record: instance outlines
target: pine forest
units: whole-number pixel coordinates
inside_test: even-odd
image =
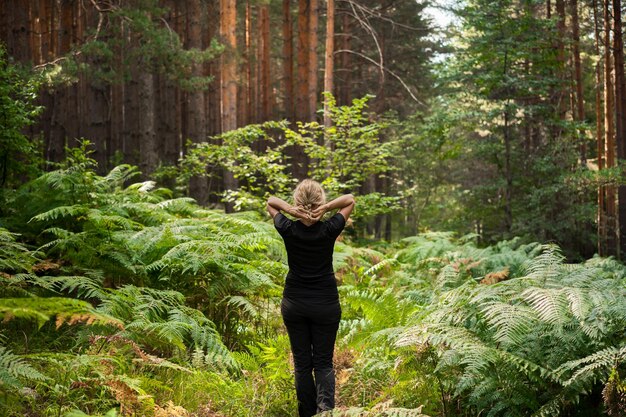
[[[318,408],[318,417],[626,416],[626,168],[625,3],[611,0],[0,0],[0,417],[302,417],[292,343],[284,323],[283,292],[295,261],[277,224],[271,196],[288,202],[287,221],[301,219],[294,189],[306,177],[320,183],[329,202],[350,194],[354,209],[334,245],[332,260],[342,311],[332,361],[335,375],[334,409]],[[335,210],[312,224],[328,225]]]

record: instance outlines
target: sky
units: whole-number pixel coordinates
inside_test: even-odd
[[[451,7],[458,6],[461,1],[447,0],[431,0],[429,6],[425,8],[425,13],[431,17],[432,17],[434,23],[441,29],[447,27],[455,19],[452,13],[446,10]],[[420,0],[416,0],[416,1],[420,2]]]

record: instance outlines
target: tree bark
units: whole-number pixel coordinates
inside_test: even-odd
[[[565,50],[566,30],[566,24],[565,5],[564,0],[555,0],[555,7],[557,15],[557,22],[556,26],[557,30],[557,70],[558,78],[562,80],[567,79],[566,75],[566,54]],[[557,85],[554,99],[559,121],[565,120],[567,110],[566,93],[565,84]],[[557,126],[554,130],[555,139],[561,136],[562,131],[562,127]]]
[[[162,162],[171,165],[176,165],[180,156],[181,149],[180,120],[180,114],[181,110],[178,92],[178,88],[173,82],[169,81],[165,75],[162,74],[155,77],[157,98],[155,104],[156,124],[158,133],[157,140],[157,147]],[[168,0],[165,5],[169,10],[165,17],[167,24],[177,32],[178,30],[177,23],[182,17],[178,6],[178,2],[174,0]]]
[[[584,107],[584,102],[583,85],[581,64],[580,51],[580,45],[578,4],[578,0],[571,0],[573,53],[574,67],[575,89],[575,103],[574,120],[581,123],[585,120]],[[587,153],[584,132],[582,129],[578,129],[579,134],[577,135],[579,143],[580,160],[581,166],[586,166],[587,160]]]
[[[241,127],[251,123],[250,117],[251,111],[251,78],[252,72],[251,68],[252,54],[251,41],[252,15],[252,10],[250,0],[246,0],[244,23],[243,41],[244,47],[243,58],[241,68],[241,72],[243,80],[241,86],[238,90],[239,105],[238,106],[238,122]]]
[[[41,42],[42,32],[43,32],[40,8],[40,1],[34,1],[29,8],[29,15],[30,29],[29,33],[30,43],[30,49],[32,54],[31,58],[34,65],[42,64]]]
[[[310,111],[309,107],[311,102],[308,98],[309,91],[310,75],[309,67],[310,51],[309,44],[311,39],[309,26],[310,22],[309,15],[311,11],[311,0],[299,0],[298,5],[298,37],[297,60],[297,82],[296,107],[295,111],[296,115],[296,120],[304,122],[310,120]],[[307,176],[309,163],[308,158],[303,149],[299,145],[290,150],[292,157],[292,165],[293,175],[298,179],[303,179]]]
[[[609,0],[604,0],[604,122],[606,167],[610,168],[615,166],[615,135],[613,115],[614,107],[614,93],[612,80],[611,31],[611,17]],[[615,187],[610,185],[606,187],[607,240],[607,255],[618,255],[618,249],[616,215],[616,205]]]
[[[340,56],[341,80],[337,93],[337,100],[339,105],[349,105],[351,98],[351,73],[353,70],[351,63],[351,54],[344,52]],[[346,51],[350,50],[351,46],[351,25],[348,14],[344,12],[342,16],[341,29],[341,50]]]
[[[316,115],[318,96],[318,59],[317,55],[318,39],[319,1],[317,0],[310,0],[309,22],[308,29],[309,33],[308,50],[308,97],[309,101],[308,108],[309,113],[306,121],[316,121]]]
[[[615,138],[617,146],[619,164],[626,163],[626,80],[624,72],[624,51],[621,9],[621,0],[613,0],[613,28],[614,32],[613,47],[615,71],[615,115],[616,133]],[[622,259],[626,253],[626,186],[620,185],[618,188],[618,217],[617,221],[619,230],[617,238],[619,246],[618,254]]]
[[[595,96],[596,136],[597,152],[598,170],[604,169],[605,165],[605,153],[604,155],[605,146],[603,130],[602,89],[603,86],[601,60],[596,63],[595,70]],[[606,186],[599,185],[597,195],[597,201],[598,205],[597,210],[597,251],[600,256],[605,256],[607,252],[606,244],[607,242],[607,227],[606,204]],[[598,6],[595,0],[592,1],[595,38],[595,52],[597,56],[601,56],[600,43],[602,43],[598,18]]]
[[[44,0],[39,0],[39,17],[41,21],[39,26],[41,31],[41,62],[47,62],[51,60],[51,51],[50,49],[53,19],[51,18],[52,10],[52,5],[50,1]]]
[[[75,137],[76,132],[68,126],[68,118],[76,118],[76,110],[72,105],[72,100],[74,85],[69,86],[61,86],[56,92],[53,99],[53,107],[51,119],[51,123],[50,138],[46,154],[49,160],[54,161],[58,161],[62,160],[65,154],[65,147],[68,142],[68,137]],[[57,52],[58,56],[62,56],[70,52],[72,41],[73,0],[64,0],[58,3],[60,13],[57,44],[58,48]]]
[[[195,143],[206,141],[207,137],[206,129],[205,98],[204,92],[200,90],[196,90],[187,92],[187,101],[188,105],[185,119],[186,125],[185,130],[188,138]],[[188,26],[186,42],[189,49],[193,49],[202,50],[202,27],[201,20],[203,16],[202,4],[201,0],[189,0],[187,3],[187,16]],[[193,177],[190,181],[190,195],[197,200],[199,204],[203,205],[207,203],[208,199],[207,181],[206,177]],[[200,78],[203,74],[202,64],[192,63],[192,76]]]
[[[269,5],[265,3],[260,5],[259,9],[260,19],[260,32],[261,46],[260,50],[261,54],[260,58],[261,78],[261,101],[262,115],[261,120],[264,121],[272,119],[272,108],[271,104],[272,100],[271,82],[270,75],[270,28]]]
[[[298,38],[297,61],[297,78],[298,92],[296,96],[296,119],[300,121],[306,121],[309,114],[308,106],[310,101],[307,98],[309,91],[308,85],[309,81],[308,74],[309,76],[309,43],[310,39],[309,34],[309,10],[310,0],[299,0],[298,7]]]
[[[99,172],[103,173],[108,171],[108,160],[107,149],[110,144],[110,122],[109,114],[110,90],[102,81],[88,79],[84,74],[81,78],[83,104],[80,106],[83,114],[82,121],[87,124],[82,131],[84,136],[90,140],[95,146],[95,153],[91,156],[97,161]],[[92,28],[97,26],[99,17],[96,9],[92,7],[88,7],[84,9],[81,21],[81,26],[84,27]],[[101,63],[98,61],[90,58],[89,65],[97,68]]]
[[[236,0],[220,0],[220,34],[226,49],[225,53],[221,57],[221,110],[222,132],[233,130],[237,128],[237,114],[236,110],[237,84],[237,70],[235,56],[236,46]],[[224,190],[235,190],[237,186],[237,182],[231,171],[224,170]],[[226,204],[226,211],[230,213],[233,209],[232,204]]]
[[[145,179],[149,178],[156,168],[158,164],[158,156],[156,146],[155,115],[154,108],[155,99],[154,94],[154,77],[152,73],[145,70],[138,74],[139,82],[139,95],[138,93],[140,115],[139,120],[139,149],[140,169]]]
[[[327,9],[326,32],[325,55],[324,87],[324,92],[332,94],[333,92],[333,85],[334,77],[333,79],[334,63],[334,35],[335,9],[334,0],[327,0]],[[324,101],[324,125],[327,130],[331,125],[331,121],[330,112],[327,98]]]
[[[283,0],[283,63],[284,93],[284,112],[286,120],[293,120],[294,114],[294,103],[293,80],[293,36],[292,21],[290,7],[291,0]]]
[[[29,20],[31,1],[26,2],[12,1],[8,7],[8,13],[12,13],[12,41],[7,46],[9,55],[15,58],[16,61],[21,63],[26,64],[31,60],[31,41],[30,43],[31,33]]]

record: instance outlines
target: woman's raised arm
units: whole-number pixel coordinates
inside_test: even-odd
[[[299,207],[292,206],[283,200],[275,196],[271,196],[267,201],[266,209],[273,219],[278,213],[282,211],[287,213],[292,216],[304,219],[308,219],[310,218],[308,213]]]
[[[339,209],[339,213],[341,213],[346,221],[348,220],[355,205],[355,197],[351,194],[345,194],[325,204],[320,206],[311,212],[312,216],[316,219],[321,218],[325,212],[336,209]]]

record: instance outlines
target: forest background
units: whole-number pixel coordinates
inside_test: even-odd
[[[268,195],[287,197],[298,180],[309,176],[322,182],[330,198],[349,191],[358,198],[353,224],[346,230],[335,260],[346,305],[339,356],[352,376],[342,381],[344,406],[380,407],[378,413],[476,415],[480,410],[509,415],[576,413],[591,409],[614,414],[626,409],[623,382],[624,269],[619,262],[626,252],[626,188],[620,163],[626,156],[626,88],[621,1],[477,0],[441,5],[410,0],[186,1],[160,0],[9,0],[0,2],[0,186],[0,220],[3,338],[0,354],[4,408],[20,415],[63,415],[74,409],[97,413],[116,403],[119,414],[198,413],[289,415],[289,393],[288,347],[281,332],[276,309],[285,258],[263,214]],[[435,5],[455,17],[449,27],[438,27],[424,10]],[[190,398],[185,392],[218,392],[217,396]],[[508,384],[500,385],[493,369],[501,369]],[[73,372],[51,383],[69,363]],[[565,354],[545,339],[558,340]]]

